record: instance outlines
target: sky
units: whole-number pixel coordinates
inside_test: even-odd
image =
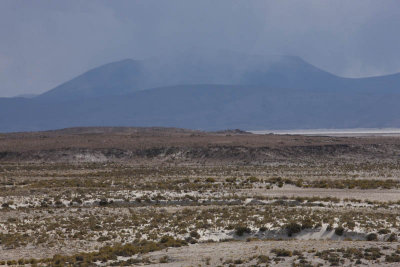
[[[7,97],[25,94],[38,94],[51,89],[91,68],[110,62],[127,58],[140,59],[194,50],[228,50],[257,55],[292,55],[299,56],[314,65],[338,75],[348,77],[366,77],[400,72],[400,1],[396,0],[377,1],[373,0],[300,0],[259,1],[255,0],[238,1],[232,0],[179,0],[140,1],[130,0],[61,1],[47,0],[28,1],[12,0],[0,0],[0,97]]]

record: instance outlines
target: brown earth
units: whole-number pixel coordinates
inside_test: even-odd
[[[122,244],[133,244],[137,241],[159,242],[167,235],[187,243],[181,247],[170,247],[148,253],[135,253],[126,257],[105,257],[103,263],[89,262],[89,266],[130,265],[129,260],[137,260],[138,265],[169,266],[261,266],[270,265],[285,266],[342,265],[351,266],[355,264],[395,266],[400,262],[400,249],[397,242],[400,232],[400,137],[377,136],[357,137],[338,137],[265,134],[258,135],[236,130],[213,132],[168,128],[90,127],[41,132],[0,134],[0,264],[33,258],[48,266],[63,266],[62,261],[73,254],[74,260],[86,258],[84,253]],[[292,256],[278,256],[275,249],[286,250]],[[294,224],[296,231],[290,236],[288,226]],[[377,236],[368,242],[370,234]],[[245,231],[240,236],[237,229]]]
[[[355,161],[360,160],[396,160],[400,158],[400,137],[328,137],[289,135],[258,135],[237,131],[231,131],[214,133],[172,128],[106,128],[75,128],[53,131],[41,132],[0,134],[0,161],[42,161],[82,161],[155,160],[171,160],[177,163],[204,163],[227,162],[247,164],[259,164],[283,161],[307,162],[317,160],[317,161],[330,159]]]

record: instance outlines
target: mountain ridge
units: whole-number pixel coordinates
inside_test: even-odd
[[[249,56],[238,53],[220,53],[214,58],[212,54],[203,55],[181,56],[149,60],[143,60],[125,59],[105,64],[94,68],[38,96],[39,99],[58,100],[65,100],[112,95],[119,95],[131,93],[140,90],[183,84],[208,84],[261,85],[291,87],[302,77],[306,75],[322,75],[326,78],[334,79],[339,77],[315,67],[297,56],[277,55],[260,57],[256,56]],[[290,80],[291,82],[283,85],[281,80]],[[310,81],[316,77],[310,77]]]
[[[124,60],[97,67],[41,95],[31,98],[0,98],[0,132],[19,131],[32,131],[81,126],[155,126],[189,128],[204,130],[239,129],[249,130],[266,129],[349,128],[400,127],[400,74],[366,78],[343,78],[322,70],[297,57],[289,56],[281,56],[265,58],[247,57],[240,55],[232,56],[231,54],[205,58],[195,56],[174,61],[148,61]]]

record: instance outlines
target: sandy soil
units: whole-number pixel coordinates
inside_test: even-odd
[[[370,189],[365,190],[357,189],[330,189],[308,188],[297,188],[289,185],[282,188],[275,188],[272,190],[259,189],[243,190],[246,194],[252,195],[250,194],[272,197],[311,197],[315,196],[322,197],[333,197],[341,199],[349,198],[354,199],[367,200],[384,202],[393,201],[395,202],[400,200],[400,189]]]
[[[289,266],[300,263],[328,265],[335,261],[340,266],[354,265],[357,259],[366,266],[398,266],[400,259],[398,244],[400,219],[399,206],[400,196],[400,137],[375,136],[355,137],[341,137],[286,135],[258,135],[235,130],[215,133],[168,128],[74,128],[47,132],[0,134],[0,260],[36,259],[51,258],[56,254],[76,257],[76,253],[98,251],[103,247],[114,248],[120,243],[138,246],[141,241],[152,242],[157,249],[164,248],[163,238],[172,237],[176,243],[168,243],[170,248],[143,254],[136,252],[128,257],[112,255],[102,262],[90,262],[98,266],[126,264],[128,260],[137,260],[139,265],[149,262],[154,266],[240,266],[265,265]],[[334,249],[363,248],[351,260]],[[273,249],[288,250],[292,256],[277,256]],[[378,247],[380,255],[376,258],[370,256]]]
[[[166,255],[171,258],[172,262],[165,264],[154,264],[149,266],[205,266],[206,258],[211,258],[210,262],[210,266],[217,266],[229,259],[249,259],[251,256],[266,255],[273,257],[272,249],[277,248],[291,250],[308,251],[313,250],[317,251],[341,248],[367,248],[372,246],[377,247],[387,246],[388,244],[384,242],[371,242],[359,241],[355,242],[349,241],[342,242],[334,241],[327,241],[313,240],[307,241],[293,240],[291,241],[263,241],[241,242],[208,243],[204,244],[197,244],[192,246],[179,248],[170,248],[166,250],[150,253],[149,256],[154,259],[158,259]],[[398,266],[398,264],[381,262],[378,264],[365,262],[364,264],[368,266]],[[293,257],[282,262],[272,265],[277,266],[292,266]],[[325,265],[323,261],[309,256],[306,258],[314,263],[321,263]],[[251,266],[254,262],[240,265],[241,266]],[[396,244],[389,245],[394,248],[398,246]]]

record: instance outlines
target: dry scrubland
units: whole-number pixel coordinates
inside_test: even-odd
[[[400,137],[318,137],[263,135],[252,135],[237,131],[210,133],[177,129],[155,128],[75,128],[48,132],[0,134],[0,265],[62,266],[66,265],[87,266],[153,265],[190,266],[330,266],[381,265],[397,267],[400,263],[400,247],[397,241],[400,229]]]

